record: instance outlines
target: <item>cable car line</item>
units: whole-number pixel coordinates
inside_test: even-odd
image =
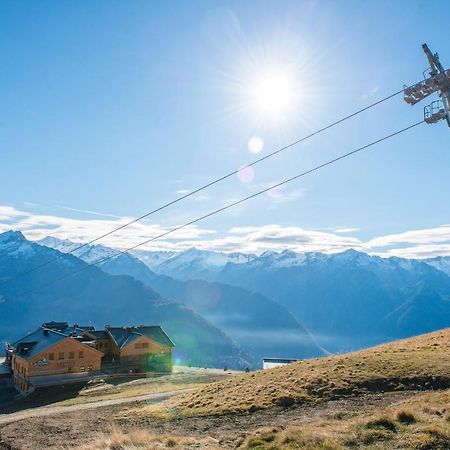
[[[240,204],[279,187],[312,173],[346,158],[360,152],[386,140],[410,130],[426,122],[422,120],[369,143],[356,149],[341,155],[325,162],[308,170],[291,177],[248,196],[206,214],[151,238],[126,249],[99,259],[67,274],[42,284],[31,290],[18,294],[19,297],[32,293],[39,289],[63,280],[87,269],[107,261],[142,246],[173,233]]]
[[[258,164],[284,151],[309,139],[329,129],[354,117],[366,111],[391,99],[404,92],[403,88],[367,106],[337,120],[307,135],[255,160],[252,162],[222,176],[159,207],[115,228],[114,229],[76,247],[65,254],[71,254],[85,247],[150,216],[175,204],[204,190],[229,178],[239,173],[240,171]],[[64,254],[60,254],[26,271],[19,273],[8,280],[0,282],[0,286],[11,281],[40,269],[52,263],[61,258]]]

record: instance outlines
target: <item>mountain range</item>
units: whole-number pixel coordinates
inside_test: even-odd
[[[265,354],[289,356],[320,353],[305,336],[312,336],[315,344],[332,352],[352,350],[395,339],[432,331],[450,325],[450,257],[441,257],[424,260],[417,260],[393,257],[383,258],[352,250],[333,254],[317,253],[298,253],[288,250],[280,252],[266,252],[258,256],[253,254],[212,252],[193,248],[182,252],[157,252],[141,251],[128,256],[127,264],[121,257],[108,260],[103,270],[118,274],[127,274],[142,281],[167,297],[181,301],[260,355]],[[292,323],[287,314],[291,315],[304,330],[292,338]],[[202,295],[221,298],[213,304],[201,300]],[[274,303],[284,307],[283,314],[274,313]],[[264,352],[265,341],[273,342],[273,347]],[[296,347],[301,340],[307,343],[306,348]],[[255,347],[252,340],[261,345]],[[281,340],[281,349],[276,344]],[[96,252],[94,248],[86,252]],[[247,319],[239,323],[243,316]],[[148,271],[141,262],[146,263]],[[283,318],[278,325],[278,318]]]
[[[450,257],[442,257],[425,260],[412,260],[400,258],[382,258],[351,250],[337,254],[282,252],[266,252],[260,255],[237,253],[230,254],[192,249],[181,252],[158,252],[142,251],[128,254],[100,245],[86,245],[74,251],[81,244],[49,237],[37,242],[28,241],[18,232],[0,233],[0,339],[12,339],[48,320],[64,320],[97,324],[161,324],[177,343],[176,358],[193,364],[242,368],[259,366],[263,355],[296,358],[320,356],[328,352],[341,352],[447,327],[450,323]],[[87,266],[105,257],[109,258],[97,267]],[[56,278],[61,278],[57,283],[45,284]],[[65,276],[74,270],[80,271],[73,276]],[[30,270],[41,265],[40,270]]]

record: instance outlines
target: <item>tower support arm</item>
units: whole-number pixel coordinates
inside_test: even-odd
[[[406,102],[412,105],[417,103],[435,92],[450,90],[450,68],[448,70],[438,74],[434,77],[430,77],[414,85],[404,88],[404,98]]]

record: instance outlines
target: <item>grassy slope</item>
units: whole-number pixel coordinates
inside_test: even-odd
[[[244,450],[348,450],[356,449],[379,450],[448,450],[450,446],[450,390],[445,390],[418,394],[406,399],[368,413],[364,411],[349,413],[344,411],[333,416],[304,423],[300,426],[275,426],[258,429],[249,434],[245,433],[237,433],[232,445],[226,447]],[[197,437],[186,435],[155,434],[150,430],[142,429],[123,431],[116,429],[104,435],[99,435],[92,443],[80,446],[78,450],[105,450],[135,448],[147,450],[176,448],[180,449],[193,448],[202,448],[210,450],[218,450],[222,448],[221,442],[207,436]]]
[[[127,381],[111,383],[110,381],[95,383],[84,388],[72,398],[53,403],[52,406],[67,406],[71,405],[89,403],[106,400],[120,399],[142,395],[168,392],[201,386],[230,377],[232,373],[179,366],[175,366],[172,374],[160,376],[137,379],[133,381]]]
[[[402,449],[427,450],[448,450],[450,446],[450,390],[435,392],[423,393],[385,408],[381,408],[369,415],[362,411],[357,416],[351,417],[340,416],[329,418],[319,422],[315,421],[298,427],[292,426],[286,428],[274,427],[257,430],[242,442],[240,448],[250,450],[289,450],[294,449],[317,450],[372,449],[398,450]]]
[[[450,328],[433,333],[391,343],[353,353],[325,358],[301,361],[287,366],[253,373],[238,375],[230,379],[211,384],[193,392],[172,400],[166,407],[170,415],[206,415],[253,411],[274,406],[289,406],[312,403],[372,392],[386,392],[404,390],[441,389],[450,387]]]

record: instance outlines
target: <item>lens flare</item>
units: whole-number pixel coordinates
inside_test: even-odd
[[[241,182],[247,184],[254,180],[255,174],[255,170],[251,167],[245,166],[241,168],[240,168],[237,174],[238,177]]]
[[[264,142],[263,139],[258,136],[253,136],[253,137],[249,139],[247,146],[249,151],[254,154],[257,154],[261,152],[264,146]]]

